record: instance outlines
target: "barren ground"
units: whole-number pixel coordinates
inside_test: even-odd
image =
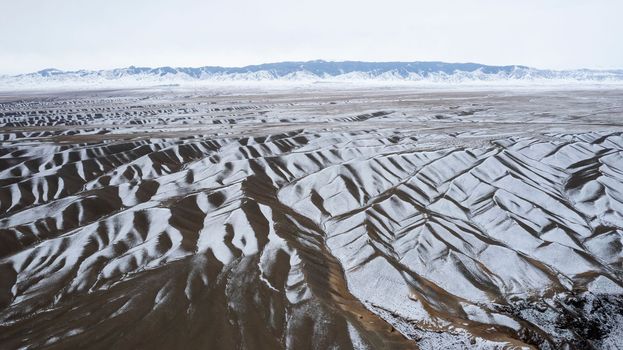
[[[623,334],[623,90],[418,91],[405,89],[374,89],[226,90],[164,87],[155,89],[69,92],[3,93],[0,98],[0,348],[185,349],[329,349],[408,349],[528,347],[540,348],[617,349]]]

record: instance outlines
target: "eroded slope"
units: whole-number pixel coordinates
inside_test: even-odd
[[[3,347],[178,348],[439,348],[492,348],[511,345],[542,348],[577,347],[615,348],[621,336],[623,301],[623,156],[622,93],[618,91],[503,92],[315,91],[231,94],[174,90],[170,91],[118,91],[2,97],[0,169],[0,341]]]

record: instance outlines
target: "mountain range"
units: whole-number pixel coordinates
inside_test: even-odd
[[[381,82],[466,83],[482,83],[509,82],[513,83],[560,82],[618,83],[623,81],[623,69],[615,70],[593,70],[589,69],[561,70],[538,69],[519,65],[496,66],[472,63],[420,62],[392,62],[334,61],[315,60],[302,62],[283,62],[237,67],[206,66],[202,67],[131,67],[105,70],[87,70],[65,71],[52,68],[26,74],[0,76],[0,87],[7,87],[63,85],[83,85],[168,84],[202,82],[241,82],[264,81],[289,82],[358,82],[362,81]]]

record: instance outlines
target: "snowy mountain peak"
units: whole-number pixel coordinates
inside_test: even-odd
[[[132,66],[108,70],[89,70],[63,71],[51,68],[32,73],[0,77],[0,88],[5,90],[16,88],[41,88],[59,86],[112,86],[209,83],[240,82],[261,82],[266,81],[285,82],[365,82],[400,83],[404,82],[423,83],[462,84],[488,84],[509,83],[513,84],[556,83],[623,83],[623,70],[591,70],[587,69],[569,70],[544,70],[519,65],[493,66],[474,63],[418,62],[381,62],[312,60],[269,63],[239,67],[206,66],[202,67],[174,67],[166,66],[153,68]]]

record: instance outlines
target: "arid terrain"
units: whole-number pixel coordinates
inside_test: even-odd
[[[319,86],[314,88],[268,90],[164,87],[132,90],[0,93],[0,349],[488,349],[520,347],[544,349],[618,349],[623,344],[623,89],[432,90],[363,88],[337,89]]]

